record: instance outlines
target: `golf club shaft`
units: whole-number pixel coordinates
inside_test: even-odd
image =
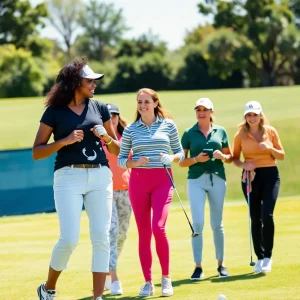
[[[250,253],[250,257],[251,259],[250,263],[251,265],[253,261],[252,258],[252,235],[251,222],[250,205],[250,171],[246,171],[246,192],[247,196],[248,210],[248,215],[249,231],[249,235]]]
[[[180,197],[173,180],[166,166],[164,164],[164,167],[168,176],[178,198],[183,211],[188,221],[190,227],[192,231],[193,236],[195,232],[191,223],[185,210],[182,202]]]

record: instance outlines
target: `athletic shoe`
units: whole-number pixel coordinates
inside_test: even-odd
[[[115,281],[111,283],[111,295],[122,295],[123,293],[122,285],[120,281]]]
[[[105,290],[110,290],[111,288],[111,276],[109,275],[107,275],[105,281],[104,291]]]
[[[102,297],[97,297],[96,300],[102,300]]]
[[[191,277],[190,276],[190,280],[201,280],[204,276],[204,275],[203,271],[201,267],[196,267]]]
[[[262,269],[263,259],[259,259],[256,263],[254,267],[253,272],[258,273],[262,271]]]
[[[55,296],[57,293],[57,291],[55,290],[50,290],[46,291],[45,288],[45,283],[42,284],[38,287],[37,292],[39,299],[40,300],[53,300]]]
[[[147,281],[141,288],[139,294],[139,296],[150,296],[154,295],[154,285],[149,281]]]
[[[162,296],[168,297],[166,296],[172,296],[174,292],[173,291],[172,283],[170,278],[162,277],[161,281],[162,289]]]
[[[271,272],[272,268],[272,259],[268,258],[264,258],[262,265],[261,271],[264,272]]]
[[[219,277],[228,277],[229,275],[229,274],[226,267],[223,266],[219,266],[217,269]]]

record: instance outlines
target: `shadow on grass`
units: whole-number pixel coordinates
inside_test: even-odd
[[[230,277],[221,278],[217,276],[212,276],[205,278],[204,278],[199,281],[192,281],[189,279],[185,279],[181,280],[173,281],[172,282],[173,287],[178,287],[182,285],[198,284],[204,281],[210,281],[213,283],[229,282],[256,279],[265,276],[265,274],[263,273],[255,273],[251,272],[251,273],[229,276]],[[146,297],[134,296],[113,296],[109,294],[104,294],[103,300],[114,300],[112,299],[121,300],[143,299]],[[93,300],[93,299],[92,295],[88,297],[77,299],[80,300]],[[166,298],[160,295],[158,296],[151,296],[151,299]],[[155,284],[156,287],[160,287],[160,284]]]

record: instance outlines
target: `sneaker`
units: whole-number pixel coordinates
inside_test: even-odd
[[[174,292],[173,291],[172,283],[170,278],[164,277],[163,276],[161,280],[162,292],[162,296],[168,297],[166,296],[172,296]]]
[[[147,281],[141,288],[139,294],[139,296],[150,296],[154,295],[154,285],[149,281]]]
[[[271,272],[272,268],[272,259],[268,258],[264,258],[262,265],[261,271],[264,272]]]
[[[219,276],[220,277],[228,277],[229,275],[229,274],[226,267],[222,266],[219,266],[217,269]]]
[[[102,297],[97,297],[96,300],[102,300]]]
[[[203,271],[201,267],[196,267],[191,277],[190,276],[190,280],[201,280],[204,276],[204,275]]]
[[[110,290],[111,288],[111,276],[109,275],[107,275],[105,281],[104,291],[105,290]]]
[[[254,267],[253,272],[258,273],[262,271],[262,269],[263,259],[259,259],[256,263]]]
[[[57,291],[55,290],[50,290],[46,291],[45,288],[45,283],[44,283],[40,285],[37,290],[37,293],[40,300],[53,300],[55,296],[57,293]]]
[[[111,283],[111,295],[122,295],[123,293],[122,285],[120,281],[115,281]]]

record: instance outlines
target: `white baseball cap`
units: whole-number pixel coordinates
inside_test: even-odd
[[[87,65],[85,65],[80,71],[80,75],[82,78],[93,79],[102,79],[104,76],[104,74],[96,73]]]
[[[245,105],[244,114],[245,115],[251,112],[257,114],[263,113],[262,112],[262,107],[260,103],[256,101],[251,101],[249,102]]]
[[[208,109],[214,110],[214,108],[213,104],[209,98],[200,98],[196,101],[195,105],[194,109],[195,109],[199,106],[203,106]]]

